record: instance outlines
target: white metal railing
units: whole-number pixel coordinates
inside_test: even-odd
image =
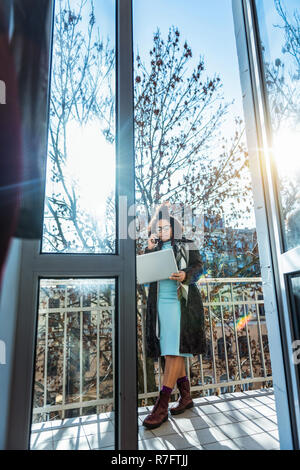
[[[203,355],[199,355],[199,379],[197,385],[191,385],[191,391],[205,391],[213,390],[218,392],[225,387],[234,388],[248,384],[271,384],[273,375],[267,373],[266,360],[263,342],[262,328],[267,336],[265,318],[261,319],[259,305],[265,305],[262,296],[262,281],[260,277],[254,278],[203,278],[198,281],[198,285],[207,300],[203,302],[206,313],[205,317],[209,325],[211,348],[210,367],[205,370],[210,370],[211,383],[205,383],[205,371]],[[244,379],[242,367],[246,361],[241,361],[237,323],[236,308],[242,309],[245,316],[249,307],[253,308],[256,319],[245,323],[244,330],[247,343],[250,374]],[[227,341],[224,320],[224,310],[231,308],[232,320],[225,325],[233,329],[236,361],[235,378],[230,380],[229,367],[230,363],[226,346]],[[250,328],[252,332],[252,337],[254,328],[258,328],[256,333],[260,357],[260,368],[263,373],[258,376],[254,374],[250,340]],[[218,373],[217,361],[215,349],[214,330],[220,332],[219,339],[223,338],[224,352],[224,359]],[[147,398],[156,396],[157,392],[148,392],[145,362],[143,360],[144,382],[144,393],[139,394],[139,398],[144,398],[147,405]],[[187,358],[187,372],[189,379],[193,359]],[[144,344],[145,305],[143,308],[142,322],[143,326],[143,344]],[[161,368],[159,359],[158,377],[159,389],[161,385]],[[220,375],[224,376],[224,371],[228,380],[220,380]],[[229,298],[224,301],[222,297],[225,292]],[[215,308],[219,309],[219,316],[214,313]],[[213,294],[213,288],[217,288],[217,294]],[[145,347],[143,346],[143,357],[145,357]],[[213,321],[216,322],[213,328]],[[237,295],[241,299],[236,299]],[[211,299],[212,295],[216,298]]]
[[[111,390],[108,397],[101,397],[100,386],[101,353],[100,336],[109,340],[109,351],[111,355],[114,350],[114,306],[100,306],[99,299],[92,305],[84,306],[82,296],[78,307],[67,306],[67,292],[66,290],[64,306],[50,308],[48,298],[48,306],[39,309],[39,330],[37,348],[41,348],[40,355],[44,363],[41,378],[36,366],[35,390],[43,384],[42,406],[34,406],[33,415],[47,421],[50,413],[58,413],[61,418],[65,417],[65,411],[77,409],[79,415],[84,414],[84,410],[89,407],[96,407],[98,413],[105,405],[113,406],[114,383],[110,385]],[[205,317],[211,344],[209,358],[202,355],[186,358],[187,374],[191,380],[191,368],[197,377],[196,383],[190,386],[192,391],[212,392],[216,393],[227,387],[235,390],[238,386],[272,383],[272,376],[267,367],[263,341],[263,331],[267,335],[265,320],[261,316],[259,306],[264,304],[262,297],[261,278],[201,278],[197,284],[204,298]],[[48,387],[49,317],[54,314],[60,314],[63,318],[62,326],[63,332],[63,352],[59,360],[62,371],[59,378],[61,392],[61,403],[48,403]],[[72,313],[78,313],[79,320],[79,389],[72,402],[66,393],[67,375],[67,338],[68,316]],[[83,350],[84,324],[83,318],[84,312],[91,312],[96,319],[90,326],[93,332],[95,354],[92,375],[94,379],[93,399],[88,399],[83,383],[84,379]],[[139,354],[142,360],[144,393],[139,393],[138,398],[147,402],[148,398],[157,397],[157,390],[148,392],[145,344],[145,323],[146,309],[145,305],[138,305],[140,316],[141,337],[139,339]],[[245,314],[251,309],[254,319],[245,324],[243,330],[248,352],[244,361],[240,356],[239,336],[237,326],[237,309]],[[156,365],[156,382],[158,391],[163,383],[160,357]],[[113,376],[114,366],[114,356],[109,373]],[[228,338],[231,338],[231,350],[227,348]],[[246,378],[243,369],[246,363],[248,372]],[[253,352],[253,340],[258,348]],[[255,375],[254,366],[260,369]],[[65,281],[59,280],[60,287]],[[221,340],[221,348],[216,340]],[[175,389],[175,400],[177,397],[177,389]]]

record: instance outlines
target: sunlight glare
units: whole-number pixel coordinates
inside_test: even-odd
[[[107,141],[101,132],[101,128],[97,121],[89,122],[84,126],[73,120],[68,123],[67,128],[68,141],[67,148],[67,171],[69,176],[75,183],[76,192],[78,195],[81,207],[86,210],[92,216],[103,221],[107,196],[114,195],[115,185],[115,146]]]
[[[300,134],[297,130],[293,130],[289,128],[283,128],[277,132],[277,133],[274,137],[274,146],[273,146],[278,172],[282,176],[296,177],[296,176],[300,171]]]

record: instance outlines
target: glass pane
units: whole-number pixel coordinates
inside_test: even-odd
[[[114,402],[115,386],[114,349],[115,299],[115,279],[69,279],[65,280],[43,279],[40,283],[35,368],[33,408],[31,436],[31,449],[81,449],[114,448]]]
[[[259,0],[256,1],[264,63],[264,67],[273,134],[273,142],[274,156],[278,175],[277,180],[280,208],[280,216],[282,221],[284,249],[288,250],[300,245],[300,112],[300,15],[299,0]]]
[[[292,345],[293,353],[293,358],[297,373],[298,377],[298,383],[300,383],[300,340],[299,342],[300,334],[300,273],[289,277],[291,297],[292,313],[291,317],[292,319],[292,327],[293,341]]]
[[[115,2],[111,0],[56,0],[55,11],[49,113],[47,174],[42,251],[52,253],[114,253],[116,233],[115,188]]]
[[[175,309],[161,307],[167,300],[163,293],[164,279],[157,284],[160,293],[150,284],[138,284],[137,296],[139,415],[141,424],[155,403],[162,385],[173,387],[169,407],[174,407],[179,397],[177,384],[165,383],[172,374],[164,374],[164,362],[167,355],[179,355],[178,336],[182,339],[181,353],[189,353],[189,344],[194,344],[193,354],[185,359],[180,373],[189,377],[194,407],[186,413],[188,420],[197,409],[198,400],[206,396],[241,391],[245,388],[262,389],[267,383],[271,386],[271,362],[269,352],[265,350],[262,338],[267,336],[266,321],[261,312],[264,305],[251,180],[248,157],[242,96],[231,0],[194,1],[172,0],[133,0],[135,151],[136,165],[137,256],[145,252],[148,236],[147,225],[158,205],[164,202],[169,202],[171,212],[184,226],[184,236],[195,241],[202,260],[197,284],[202,298],[204,314],[197,310],[197,316],[186,316],[185,331],[173,326],[171,319],[186,315],[183,308],[179,314],[175,288],[169,294]],[[148,439],[139,439],[139,449],[152,449],[162,447],[181,449],[202,446],[196,432],[185,431],[195,429],[192,420],[184,426],[169,414],[170,424],[164,423],[156,433],[163,436],[165,428],[176,434],[159,442]],[[203,338],[199,328],[200,318],[204,320],[207,343],[206,353],[199,353]],[[170,345],[161,338],[171,331],[175,342]],[[169,229],[169,225],[162,223],[161,231],[155,233],[162,238],[163,228]],[[162,353],[155,357],[158,342]],[[142,431],[149,438],[149,430]]]

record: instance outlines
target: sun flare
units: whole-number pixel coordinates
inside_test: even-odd
[[[96,121],[90,122],[85,126],[81,126],[78,122],[72,121],[68,123],[67,130],[68,135],[67,144],[67,170],[68,174],[76,184],[76,191],[79,197],[81,205],[87,210],[89,214],[97,218],[104,218],[105,205],[107,198],[115,190],[115,146],[107,141],[103,135],[99,125]]]
[[[279,176],[283,176],[294,177],[300,173],[300,132],[289,128],[285,128],[279,131],[274,137],[274,142],[273,149]]]

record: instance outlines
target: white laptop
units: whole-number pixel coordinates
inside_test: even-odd
[[[145,254],[137,256],[137,282],[141,284],[153,282],[165,279],[168,279],[171,274],[178,271],[177,265],[173,250],[171,247],[170,249],[160,250]]]

